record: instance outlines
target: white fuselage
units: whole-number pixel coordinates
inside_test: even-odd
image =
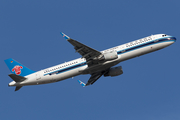
[[[50,83],[59,81],[76,76],[82,74],[90,74],[107,69],[123,61],[152,52],[161,49],[170,45],[174,43],[175,41],[174,37],[163,34],[157,34],[140,39],[118,46],[102,51],[100,53],[104,53],[112,51],[117,51],[118,55],[118,58],[114,60],[108,61],[89,67],[88,66],[85,59],[84,58],[80,58],[67,62],[39,71],[36,72],[32,74],[25,76],[27,78],[25,81],[21,82],[16,82],[12,81],[9,85],[10,86],[18,86],[33,85]]]

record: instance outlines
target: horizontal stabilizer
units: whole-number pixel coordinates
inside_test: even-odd
[[[17,86],[15,89],[15,91],[17,91],[23,86]]]
[[[15,82],[21,82],[25,80],[27,78],[14,74],[9,74],[8,76],[12,78]]]
[[[79,80],[78,81],[80,84],[81,85],[84,87],[86,86],[86,84]]]

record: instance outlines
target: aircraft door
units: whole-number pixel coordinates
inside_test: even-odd
[[[37,73],[36,76],[36,80],[40,80],[41,79],[40,74],[41,73]]]

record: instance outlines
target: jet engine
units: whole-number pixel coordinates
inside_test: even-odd
[[[99,58],[100,61],[106,61],[113,60],[118,58],[117,52],[116,51],[113,51],[109,52],[102,54]]]
[[[123,71],[121,66],[117,66],[119,67],[114,67],[110,68],[108,72],[104,74],[105,78],[107,76],[111,76],[112,77],[117,76],[123,74]]]

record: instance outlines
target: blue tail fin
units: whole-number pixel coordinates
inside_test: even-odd
[[[24,76],[34,73],[36,71],[33,71],[21,64],[11,58],[4,60],[6,64],[11,72],[12,73],[17,75]]]

